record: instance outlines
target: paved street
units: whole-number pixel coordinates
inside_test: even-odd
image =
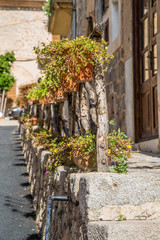
[[[32,207],[32,198],[29,190],[30,186],[28,182],[28,175],[26,171],[26,165],[23,156],[19,138],[18,131],[17,121],[11,120],[0,120],[0,240],[36,240],[40,239],[37,234],[34,221],[35,215],[34,210]]]

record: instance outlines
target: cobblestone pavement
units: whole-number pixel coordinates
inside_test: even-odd
[[[0,240],[36,240],[40,239],[37,234],[34,220],[36,215],[32,206],[32,198],[29,191],[30,186],[28,182],[28,175],[26,171],[26,166],[25,161],[23,156],[18,133],[17,121],[13,120],[0,120],[0,183]]]

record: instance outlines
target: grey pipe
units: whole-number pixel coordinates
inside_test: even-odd
[[[68,201],[70,200],[68,196],[56,196],[52,195],[54,196],[49,196],[48,205],[47,216],[46,231],[45,236],[45,240],[50,240],[50,234],[52,219],[53,202],[54,201]]]
[[[101,22],[102,20],[102,0],[98,0],[98,22]]]
[[[73,0],[73,39],[77,38],[76,37],[76,0]]]

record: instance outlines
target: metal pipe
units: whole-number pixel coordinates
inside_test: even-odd
[[[51,225],[52,217],[53,201],[52,196],[49,196],[48,205],[47,218],[46,229],[45,240],[50,240],[50,235]]]
[[[69,201],[69,196],[52,196],[53,201]]]
[[[76,0],[73,0],[73,39],[77,38],[76,37]]]
[[[48,204],[47,219],[46,227],[45,240],[50,240],[50,232],[51,228],[52,216],[53,205],[53,201],[68,201],[70,200],[69,196],[56,196],[52,195],[54,196],[49,196]]]
[[[102,20],[102,0],[98,0],[98,22],[100,23]]]

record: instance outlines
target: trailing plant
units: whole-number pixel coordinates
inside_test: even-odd
[[[27,121],[24,125],[24,129],[31,131],[32,131],[32,127],[33,127],[32,123]]]
[[[96,148],[96,136],[92,134],[89,131],[87,134],[83,136],[84,135],[80,136],[76,136],[69,138],[68,146],[72,149],[73,150],[71,150],[73,154],[77,151],[87,156],[88,155],[92,152],[96,153],[95,152]]]
[[[28,120],[30,116],[31,115],[26,113],[20,117],[19,120],[20,123],[25,124]]]
[[[51,132],[47,130],[43,129],[38,129],[34,131],[31,130],[27,135],[27,140],[32,139],[34,144],[37,146],[43,146],[44,149],[48,149],[52,154],[50,157],[46,166],[48,171],[51,173],[52,171],[56,170],[57,166],[65,165],[69,166],[73,166],[74,165],[72,161],[70,148],[68,147],[69,138],[64,137],[60,138],[59,138],[52,136]]]
[[[14,53],[12,52],[7,52],[6,54],[2,55],[0,55],[0,89],[1,91],[6,90],[4,91],[9,91],[12,86],[14,85],[15,79],[13,75],[12,75],[10,71],[11,65],[16,59],[15,60]]]
[[[49,159],[47,166],[47,171],[50,173],[56,170],[58,165],[59,166],[62,165],[66,165],[70,167],[75,167],[75,165],[72,160],[73,155],[77,152],[82,155],[87,156],[92,153],[95,155],[95,144],[96,146],[95,136],[90,133],[89,133],[84,136],[76,136],[68,138],[65,137],[61,138],[55,138],[52,142],[51,146],[50,147],[50,151],[52,152],[52,156]]]
[[[48,161],[47,168],[47,169],[51,175],[52,173],[52,172],[56,170],[58,166],[66,165],[67,166],[71,167],[75,166],[72,160],[72,153],[70,148],[68,144],[69,140],[68,138],[64,137],[61,138],[55,138],[52,142],[50,150],[52,153]]]
[[[128,139],[125,133],[120,131],[120,129],[117,130],[119,131],[114,131],[108,135],[108,154],[111,160],[114,164],[114,171],[120,173],[126,173],[128,172],[127,167],[127,161],[131,156],[131,152],[132,144],[130,139]]]
[[[47,149],[52,152],[50,157],[46,166],[48,173],[51,173],[56,170],[58,166],[65,165],[71,166],[71,167],[75,166],[72,161],[72,157],[79,153],[80,157],[85,156],[93,155],[93,160],[96,167],[96,136],[89,132],[84,136],[74,136],[69,138],[63,137],[58,138],[52,135],[51,132],[44,129],[39,129],[34,131],[31,130],[27,135],[28,140],[32,138],[35,145],[38,146],[43,146],[44,149]],[[119,128],[118,131],[114,131],[108,135],[108,155],[110,159],[114,165],[111,169],[111,171],[121,173],[127,173],[127,161],[131,154],[131,141],[127,137],[124,132],[121,132]]]
[[[28,83],[30,84],[21,85],[19,88],[19,94],[18,98],[20,106],[21,105],[26,105],[28,102],[28,94],[33,90],[31,89],[37,85],[37,83]],[[33,96],[32,97],[33,99]]]
[[[71,40],[65,38],[61,40],[54,43],[52,42],[47,45],[43,42],[41,47],[35,47],[34,49],[37,56],[37,60],[42,67],[44,68],[43,73],[43,77],[41,81],[37,86],[38,87],[33,88],[32,94],[27,97],[33,96],[37,98],[43,97],[51,91],[53,92],[57,90],[62,84],[62,80],[63,76],[67,76],[67,80],[74,80],[75,76],[77,75],[89,65],[92,69],[97,61],[105,66],[103,71],[106,71],[109,61],[113,56],[108,54],[107,50],[108,50],[106,41],[102,41],[102,44],[92,40],[89,37],[82,37]]]
[[[38,83],[35,87],[35,85],[31,85],[33,86],[27,91],[26,98],[28,99],[35,98],[37,100],[42,99],[47,96],[47,97],[49,96],[49,92],[50,92],[47,85],[46,86],[45,82],[41,81],[43,82]]]
[[[32,137],[33,139],[33,141],[36,146],[43,146],[44,149],[49,149],[50,147],[50,145],[53,139],[53,137],[50,131],[46,130],[42,128],[43,129],[37,129],[33,131],[30,131],[27,135],[27,140],[31,139]]]

